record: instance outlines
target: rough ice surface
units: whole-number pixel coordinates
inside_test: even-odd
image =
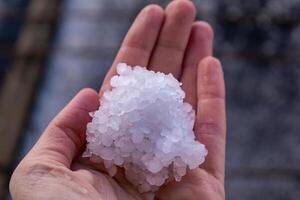
[[[90,114],[93,118],[91,122],[87,124],[87,148],[84,156],[93,157],[97,157],[98,161],[104,162],[105,167],[110,175],[114,176],[117,170],[117,166],[125,168],[125,177],[142,192],[151,192],[156,190],[166,182],[173,180],[180,181],[182,177],[186,174],[187,168],[192,169],[197,168],[200,164],[204,162],[207,151],[204,145],[195,140],[193,129],[195,117],[195,113],[190,104],[183,102],[186,93],[181,89],[181,85],[171,74],[167,75],[162,73],[150,71],[145,68],[137,66],[133,68],[121,62],[117,67],[117,71],[118,75],[114,76],[111,80],[112,89],[104,93],[100,100],[100,109]]]

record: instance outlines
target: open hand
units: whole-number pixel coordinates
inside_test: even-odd
[[[195,129],[196,138],[206,145],[208,152],[205,163],[197,169],[188,172],[181,182],[172,182],[162,187],[156,194],[157,199],[179,200],[183,199],[196,200],[200,199],[207,200],[220,200],[225,199],[224,182],[225,134],[226,130],[225,113],[225,93],[223,75],[220,63],[217,59],[212,57],[213,31],[207,23],[194,20],[196,13],[193,3],[187,0],[175,0],[170,3],[165,10],[155,5],[148,6],[141,11],[127,34],[111,68],[107,74],[100,91],[100,97],[110,86],[109,81],[112,76],[116,74],[116,65],[122,61],[133,66],[137,65],[144,66],[151,70],[172,74],[183,83],[183,88],[186,93],[186,101],[192,104],[197,114]],[[85,146],[85,136],[86,124],[91,120],[88,113],[95,110],[99,107],[99,94],[90,89],[84,89],[59,113],[49,125],[37,143],[14,171],[10,184],[10,189],[13,199],[31,200],[56,199],[70,199],[74,200],[85,199],[117,199],[124,200],[144,198],[124,179],[121,171],[114,179],[102,172],[101,166],[95,165],[79,156]]]

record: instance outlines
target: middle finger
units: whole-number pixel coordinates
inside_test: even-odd
[[[176,79],[180,77],[182,62],[184,54],[188,41],[194,19],[195,19],[196,11],[195,7],[191,1],[183,0],[177,0],[170,3],[165,10],[166,16],[165,22],[163,26],[156,46],[151,57],[149,67],[151,70],[158,71],[166,73],[172,73]]]

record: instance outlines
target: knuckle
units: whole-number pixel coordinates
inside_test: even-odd
[[[225,138],[225,129],[227,129],[223,126],[224,125],[216,122],[217,121],[207,122],[200,122],[199,119],[196,123],[195,128],[196,134],[197,136],[201,135],[205,135],[215,137],[215,135],[224,135]]]

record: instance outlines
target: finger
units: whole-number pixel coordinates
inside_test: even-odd
[[[178,0],[176,1],[172,1],[167,7],[165,11],[166,15],[165,23],[164,24],[156,46],[154,50],[150,61],[149,68],[155,71],[158,71],[166,73],[172,73],[176,78],[180,77],[182,61],[192,26],[196,13],[195,7],[191,1],[183,0]]]
[[[140,65],[141,66],[147,66],[154,46],[157,40],[158,35],[164,20],[164,12],[160,6],[154,5],[149,5],[142,10],[136,18],[130,29],[127,34],[113,63],[112,66],[106,76],[100,91],[100,95],[106,90],[110,88],[110,84],[109,82],[112,76],[116,75],[116,65],[122,62],[132,66]]]
[[[208,23],[204,22],[195,22],[192,27],[192,29],[184,59],[183,64],[183,70],[181,78],[182,86],[183,90],[185,91],[186,95],[185,101],[191,104],[196,109],[197,101],[197,70],[199,62],[205,57],[212,55],[213,43],[213,31],[211,27]]]
[[[208,155],[203,165],[201,166],[211,173],[216,177],[223,181],[224,177],[224,169],[225,147],[225,134],[226,130],[225,111],[225,90],[223,74],[220,62],[216,59],[212,57],[207,57],[202,60],[199,65],[198,70],[198,80],[197,87],[198,85],[197,95],[198,99],[197,112],[197,118],[195,130],[197,139],[201,142],[205,144],[208,151]]]
[[[97,92],[91,89],[84,89],[78,93],[68,105],[54,118],[45,131],[37,143],[32,149],[28,155],[26,159],[36,159],[40,161],[52,162],[57,164],[61,164],[69,168],[72,162],[74,157],[78,154],[81,148],[85,143],[85,137],[86,125],[91,119],[88,113],[97,109],[99,105],[99,98]]]

